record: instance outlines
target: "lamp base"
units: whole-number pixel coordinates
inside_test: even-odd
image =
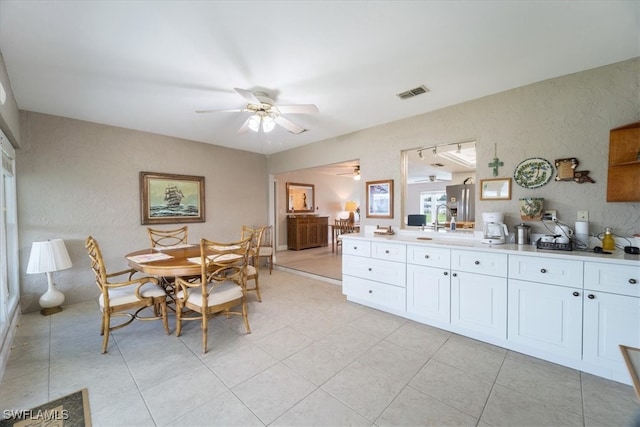
[[[50,315],[63,311],[62,307],[58,306],[59,307],[42,308],[40,312],[41,312],[42,315],[46,316]]]
[[[354,224],[355,222],[355,215],[353,211],[350,211],[349,214],[348,220],[349,224]]]

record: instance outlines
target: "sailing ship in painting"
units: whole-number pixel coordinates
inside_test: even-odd
[[[166,186],[164,193],[163,204],[152,204],[150,207],[150,217],[162,217],[191,216],[199,216],[199,211],[197,207],[191,204],[182,204],[183,199],[186,197],[178,186],[170,184]]]
[[[165,192],[164,199],[168,207],[174,207],[179,206],[181,201],[184,197],[184,195],[178,187],[174,185],[170,185],[165,188]]]

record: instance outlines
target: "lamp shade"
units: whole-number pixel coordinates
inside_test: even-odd
[[[38,242],[33,242],[26,273],[29,274],[44,273],[62,270],[72,267],[72,263],[69,256],[64,243],[63,239],[55,239],[50,241]]]
[[[358,204],[354,201],[347,201],[345,207],[345,211],[351,212],[355,212],[357,209]]]

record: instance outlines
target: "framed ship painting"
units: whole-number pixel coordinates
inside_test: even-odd
[[[194,222],[205,222],[205,198],[204,177],[146,172],[140,172],[141,222],[143,224],[185,223]]]

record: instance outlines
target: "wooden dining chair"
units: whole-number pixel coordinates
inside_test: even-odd
[[[188,244],[188,225],[183,227],[169,230],[155,229],[148,227],[147,229],[151,245],[152,248],[163,247],[169,247],[184,244]]]
[[[263,231],[259,249],[258,260],[265,258],[268,264],[269,268],[269,274],[271,274],[273,269],[273,260],[274,252],[272,230],[273,232],[273,225],[263,227]],[[259,267],[259,261],[258,264]]]
[[[247,292],[252,291],[256,291],[257,298],[258,302],[262,302],[259,284],[259,259],[260,247],[262,240],[262,236],[264,232],[264,227],[254,228],[256,227],[243,226],[242,228],[241,239],[250,238],[251,242],[249,253],[249,261],[246,267],[245,277],[246,281],[246,288]],[[249,287],[249,282],[253,280],[253,287]]]
[[[91,260],[91,266],[96,278],[96,284],[100,290],[99,305],[102,315],[100,334],[104,336],[102,348],[103,355],[107,350],[110,332],[128,325],[136,319],[141,320],[162,320],[165,331],[169,334],[167,315],[166,292],[158,283],[157,279],[153,277],[132,277],[137,271],[132,269],[111,273],[107,273],[101,251],[97,241],[90,235],[86,241],[85,247]],[[111,325],[112,317],[127,317],[127,320],[116,325]],[[141,316],[140,312],[147,308],[153,309],[153,316]],[[137,310],[132,315],[131,310]]]
[[[203,353],[207,353],[208,320],[218,314],[243,316],[246,333],[251,333],[247,314],[245,273],[248,262],[251,237],[236,242],[223,243],[202,239],[200,243],[200,257],[192,261],[201,263],[201,276],[199,280],[193,282],[180,278],[176,278],[176,337],[181,335],[183,321],[200,320],[202,331],[202,347]]]
[[[349,221],[349,219],[336,219],[334,225],[334,231],[336,234],[335,238],[336,240],[336,254],[339,254],[339,250],[342,246],[342,235],[349,233],[353,233],[355,230],[354,224]]]

